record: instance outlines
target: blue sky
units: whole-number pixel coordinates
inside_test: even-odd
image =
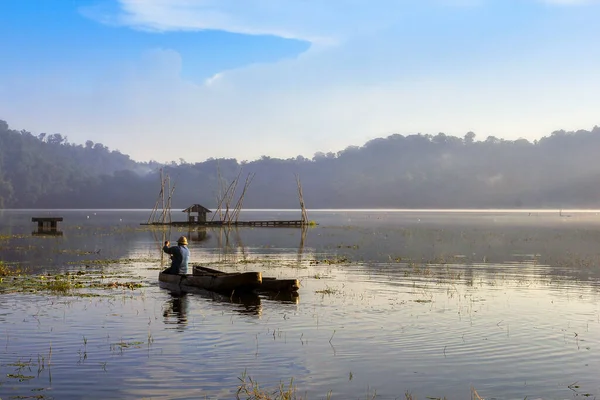
[[[139,159],[202,161],[210,157],[228,157],[251,161],[263,155],[285,158],[339,150],[394,133],[443,133],[459,136],[473,130],[481,141],[489,135],[510,139],[537,139],[559,129],[589,129],[600,124],[600,44],[600,2],[592,0],[376,0],[122,0],[78,1],[0,0],[0,115],[12,128],[66,135],[72,143],[99,142]]]

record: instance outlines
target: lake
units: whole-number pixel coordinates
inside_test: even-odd
[[[273,393],[281,384],[296,387],[298,399],[432,399],[471,399],[474,390],[485,399],[563,399],[600,396],[600,214],[596,211],[543,211],[309,210],[309,218],[319,224],[309,228],[150,228],[139,224],[147,221],[151,210],[0,210],[0,260],[10,268],[24,271],[47,286],[15,285],[11,276],[0,281],[0,398],[83,399],[234,399],[243,379]],[[175,242],[180,235],[188,236],[193,263],[210,265],[226,271],[262,271],[264,276],[299,278],[301,285],[298,298],[229,298],[208,292],[178,293],[158,287],[157,274],[167,261],[160,249],[165,238]],[[300,219],[299,210],[243,210],[239,219]],[[39,235],[31,216],[63,216],[58,235]],[[64,292],[53,286],[58,278],[80,282]],[[185,213],[173,213],[173,220],[185,220]]]

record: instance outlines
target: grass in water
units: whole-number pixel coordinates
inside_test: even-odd
[[[20,268],[17,268],[11,267],[6,264],[2,261],[0,259],[0,277],[17,276],[18,276],[24,273],[25,271]]]
[[[63,295],[72,295],[86,297],[102,296],[96,292],[93,293],[89,290],[108,290],[115,289],[134,290],[144,287],[144,283],[140,281],[123,280],[132,277],[125,274],[114,272],[110,273],[101,268],[94,271],[87,269],[74,272],[68,272],[61,274],[28,274],[24,270],[8,267],[5,263],[0,263],[0,292],[26,292],[30,293],[47,292]]]
[[[245,371],[239,379],[241,382],[236,394],[236,399],[257,400],[297,400],[304,399],[304,397],[298,395],[296,386],[293,383],[293,379],[290,380],[289,387],[281,383],[277,389],[269,391],[270,390],[261,389],[256,381],[254,381]]]
[[[326,295],[324,294],[330,295],[335,294],[339,292],[340,291],[336,289],[329,286],[328,285],[325,289],[317,290],[316,289],[315,293]]]
[[[300,395],[294,383],[293,378],[290,381],[288,386],[282,383],[275,389],[261,389],[258,383],[249,376],[245,370],[241,377],[237,378],[241,381],[236,394],[236,399],[255,400],[304,400],[309,398],[305,395]],[[377,392],[370,393],[370,389],[364,398],[367,400],[373,400],[377,398]],[[325,398],[327,400],[332,400],[332,393],[328,392]],[[414,399],[411,397],[407,397],[407,399]]]

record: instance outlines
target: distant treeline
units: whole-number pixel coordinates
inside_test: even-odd
[[[295,174],[301,177],[305,203],[310,208],[600,208],[600,127],[572,132],[558,131],[533,142],[522,139],[511,141],[490,136],[479,142],[471,131],[461,138],[440,133],[434,136],[419,134],[404,136],[398,134],[372,140],[361,146],[352,146],[336,153],[316,153],[311,160],[302,156],[289,159],[278,159],[265,156],[252,162],[239,162],[234,159],[211,159],[198,163],[178,163],[136,162],[118,151],[111,151],[103,145],[89,141],[82,145],[73,144],[60,134],[41,134],[36,136],[26,131],[11,130],[6,122],[0,120],[0,208],[153,208],[160,190],[160,170],[169,175],[175,187],[172,205],[181,209],[196,202],[214,210],[221,187],[226,187],[241,172],[235,203],[247,174],[256,174],[244,198],[244,208],[299,208]]]

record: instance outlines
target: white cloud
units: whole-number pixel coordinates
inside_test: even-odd
[[[217,83],[223,77],[223,73],[217,73],[210,77],[205,80],[205,85],[210,86],[211,86]]]
[[[105,23],[121,24],[138,28],[162,31],[179,30],[220,30],[237,33],[248,34],[274,35],[279,37],[306,40],[316,44],[332,44],[351,36],[381,29],[403,18],[406,9],[414,8],[420,3],[410,0],[380,0],[375,7],[372,2],[364,0],[342,0],[332,1],[310,0],[288,0],[284,1],[252,0],[120,0],[121,12],[117,15],[112,15],[99,8],[87,8],[83,10],[84,14]],[[422,0],[424,4],[440,0]],[[442,0],[445,2],[458,0]]]
[[[305,40],[317,44],[332,44],[353,37],[382,30],[400,21],[410,21],[415,11],[438,7],[470,7],[507,1],[508,0],[379,0],[375,3],[369,0],[288,0],[282,1],[260,0],[117,0],[120,6],[118,12],[102,3],[82,8],[81,12],[86,16],[107,24],[125,25],[139,29],[163,31],[192,30],[219,30],[237,33],[257,35],[268,35]],[[528,1],[559,5],[571,5],[598,4],[600,0],[526,0]]]
[[[11,126],[38,131],[61,132],[79,144],[88,139],[116,148],[138,159],[201,161],[209,157],[233,157],[251,160],[266,154],[275,157],[311,156],[318,151],[335,151],[392,133],[444,133],[461,136],[471,129],[480,137],[535,138],[557,129],[589,128],[600,122],[598,118],[600,82],[594,69],[600,55],[594,40],[594,25],[560,21],[561,32],[567,32],[573,41],[554,41],[554,24],[543,25],[533,39],[520,30],[517,40],[509,35],[497,37],[476,19],[481,15],[469,9],[454,22],[432,19],[414,4],[425,2],[381,0],[375,8],[370,1],[348,0],[343,1],[291,0],[284,2],[261,0],[232,1],[152,0],[122,0],[123,11],[119,22],[147,29],[220,29],[237,32],[272,34],[305,39],[335,41],[336,46],[315,46],[299,57],[270,64],[259,64],[217,74],[198,84],[181,78],[182,57],[172,49],[149,50],[136,65],[115,65],[115,69],[102,76],[87,94],[67,92],[57,76],[41,76],[27,85],[9,86],[0,97],[0,107]],[[473,6],[472,2],[449,0],[443,4]],[[28,93],[27,102],[19,105],[20,93]],[[579,27],[585,25],[588,32],[578,33]],[[433,5],[441,0],[426,0]]]

